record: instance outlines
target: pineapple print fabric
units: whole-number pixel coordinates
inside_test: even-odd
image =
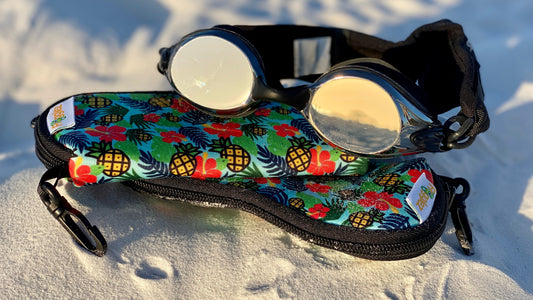
[[[418,218],[405,199],[417,179],[424,173],[432,182],[430,169],[424,158],[393,164],[376,164],[367,159],[347,154],[321,140],[311,126],[298,111],[288,106],[265,102],[253,113],[245,117],[226,119],[210,116],[194,108],[184,99],[173,93],[100,93],[74,96],[76,123],[73,127],[56,132],[54,136],[58,142],[73,150],[74,155],[69,164],[69,170],[73,183],[78,186],[128,180],[186,176],[250,189],[269,198],[292,208],[314,219],[333,224],[376,230],[408,228],[419,224]]]
[[[253,190],[267,197],[292,208],[314,219],[333,224],[373,230],[389,230],[410,228],[420,224],[419,218],[406,199],[414,184],[424,174],[432,184],[433,182],[432,174],[425,159],[420,158],[402,162],[394,163],[370,164],[371,171],[361,176],[299,176],[272,178],[225,178],[222,183],[229,184]]]
[[[196,109],[177,94],[147,93],[102,94],[74,95],[76,123],[73,127],[58,131],[54,136],[60,143],[73,150],[75,156],[70,163],[70,173],[75,185],[80,186],[90,184],[126,180],[182,176],[206,179],[237,177],[242,178],[260,178],[311,175],[358,175],[366,173],[369,160],[349,155],[322,141],[311,126],[298,111],[288,106],[265,102],[253,113],[245,117],[235,118],[219,118],[208,115]]]

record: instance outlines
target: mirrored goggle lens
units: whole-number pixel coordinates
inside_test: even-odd
[[[364,154],[372,154],[382,152],[389,149],[396,144],[399,138],[401,129],[401,120],[399,112],[390,94],[378,84],[370,80],[356,77],[343,77],[330,80],[319,86],[312,96],[308,111],[310,121],[321,135],[327,140],[341,148],[352,152]]]
[[[215,36],[198,36],[181,45],[171,59],[170,78],[178,92],[193,102],[201,106],[215,110],[229,110],[242,107],[249,101],[254,83],[254,73],[250,62],[245,53],[234,44],[222,38]]]

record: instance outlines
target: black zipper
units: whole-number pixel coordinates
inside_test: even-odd
[[[397,260],[415,257],[427,252],[441,236],[446,226],[447,214],[453,192],[450,188],[439,181],[440,190],[442,195],[441,204],[434,213],[434,219],[426,221],[433,223],[428,226],[424,226],[424,230],[415,228],[400,230],[394,233],[381,231],[373,231],[323,223],[315,224],[318,228],[322,227],[321,233],[311,232],[278,216],[273,210],[277,212],[281,210],[292,211],[295,218],[301,215],[293,210],[256,193],[255,198],[262,198],[272,209],[266,209],[246,200],[246,197],[235,197],[239,192],[230,192],[227,196],[214,195],[210,184],[192,179],[176,178],[171,179],[139,180],[124,182],[124,184],[139,192],[170,200],[178,200],[196,205],[210,207],[214,206],[239,209],[256,215],[276,226],[307,241],[318,245],[347,253],[358,257],[375,260]],[[201,186],[205,186],[206,192],[193,191],[185,186]],[[374,242],[377,236],[388,235],[388,241],[379,243]],[[327,237],[333,236],[335,232],[341,232],[342,238]],[[219,185],[219,189],[238,189]],[[176,184],[184,179],[188,184]],[[306,217],[306,223],[315,221]],[[433,178],[439,178],[436,174]]]
[[[48,130],[46,123],[46,116],[48,113],[49,109],[48,109],[40,115],[36,117],[31,121],[31,125],[34,129],[35,145],[36,154],[39,159],[45,166],[48,169],[61,165],[66,164],[70,158],[74,156],[73,152],[68,149],[55,140]],[[61,100],[57,102],[64,101]]]
[[[434,174],[438,191],[442,190],[438,207],[425,224],[417,227],[393,232],[375,231],[328,224],[318,221],[310,228],[319,228],[318,232],[306,227],[314,221],[290,208],[258,194],[242,196],[242,189],[219,184],[187,178],[164,178],[160,179],[127,181],[123,183],[137,191],[170,200],[178,200],[201,206],[236,208],[254,214],[282,229],[312,243],[351,254],[358,257],[375,260],[395,260],[411,258],[427,252],[441,236],[446,226],[447,212],[451,212],[459,241],[465,253],[471,254],[471,233],[463,204],[468,194],[468,181],[457,179],[452,179]],[[36,153],[38,157],[49,170],[61,168],[61,174],[65,173],[69,159],[74,156],[73,152],[62,145],[49,133],[46,122],[47,110],[32,120],[36,143]],[[41,198],[48,208],[53,204],[66,213],[56,217],[78,242],[90,251],[98,255],[105,253],[105,238],[95,238],[93,233],[98,229],[85,225],[99,246],[96,251],[89,243],[79,241],[84,232],[77,231],[77,225],[69,221],[72,217],[85,218],[70,206],[63,197],[58,198],[57,194],[42,192],[44,185],[40,182]],[[195,186],[207,187],[201,191],[193,190]],[[458,186],[463,186],[463,193],[457,194]],[[50,190],[55,192],[55,187],[46,186]],[[220,194],[220,190],[229,192]],[[285,214],[285,218],[279,216]]]

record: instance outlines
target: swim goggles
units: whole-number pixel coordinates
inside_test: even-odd
[[[446,20],[416,30],[405,42],[393,43],[360,33],[343,29],[289,25],[255,26],[219,26],[190,33],[175,45],[160,50],[161,58],[158,68],[167,78],[175,90],[199,109],[209,114],[225,117],[242,116],[253,112],[262,101],[272,101],[289,105],[300,111],[323,139],[342,150],[356,155],[380,158],[424,152],[438,152],[470,146],[477,134],[488,128],[488,115],[483,104],[483,94],[478,70],[479,66],[464,34],[453,36],[448,33],[456,33],[458,25]],[[297,78],[313,82],[286,88],[281,85],[282,79]],[[443,123],[439,121],[438,115],[460,105],[461,111]],[[320,74],[305,74],[301,69],[325,60],[329,70],[321,66],[307,72]]]

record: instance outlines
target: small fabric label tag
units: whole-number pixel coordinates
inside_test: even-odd
[[[331,37],[318,37],[314,38],[297,39],[293,41],[294,54],[294,77],[299,77],[312,74],[321,74],[327,71],[331,66],[331,56],[330,52],[331,48]]]
[[[47,125],[51,135],[59,130],[74,126],[75,124],[74,97],[72,97],[52,107],[49,112],[47,118]]]
[[[436,189],[432,182],[428,180],[425,174],[423,173],[416,182],[413,187],[411,191],[407,197],[407,202],[410,206],[416,213],[418,217],[421,224],[428,218],[432,210],[433,205],[436,197]]]

